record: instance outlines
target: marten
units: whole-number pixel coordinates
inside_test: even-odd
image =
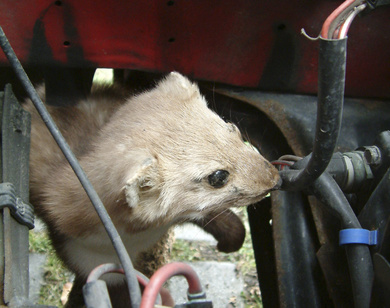
[[[234,124],[226,122],[209,108],[197,85],[177,72],[172,72],[149,91],[128,97],[122,89],[114,86],[95,89],[88,98],[66,107],[46,106],[100,197],[117,229],[136,269],[140,254],[151,247],[174,225],[189,221],[202,226],[219,240],[218,248],[223,251],[233,251],[241,246],[245,232],[241,222],[229,208],[246,206],[260,201],[279,183],[278,171],[255,149],[244,141],[239,130]],[[67,307],[83,306],[80,288],[93,268],[104,263],[119,263],[118,258],[102,224],[83,188],[38,114],[29,101],[24,106],[32,115],[30,170],[30,200],[37,214],[47,224],[50,236],[57,253],[67,267],[76,274],[75,283]],[[106,277],[114,307],[129,307],[128,301],[115,295],[126,289],[123,276],[112,275]]]

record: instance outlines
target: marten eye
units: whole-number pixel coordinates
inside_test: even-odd
[[[212,173],[208,176],[208,180],[209,184],[215,188],[220,188],[224,186],[227,183],[229,175],[229,172],[225,170],[218,170]]]

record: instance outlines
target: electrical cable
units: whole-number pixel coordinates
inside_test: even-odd
[[[120,261],[124,269],[131,300],[132,308],[139,308],[141,301],[141,293],[131,260],[123,243],[107,211],[79,163],[75,156],[48,112],[44,104],[35,90],[9,42],[1,26],[0,27],[0,45],[9,62],[15,73],[18,77],[43,120],[74,171],[96,210],[107,232],[118,255]]]
[[[321,37],[325,39],[328,39],[333,37],[329,34],[333,34],[334,33],[330,30],[333,29],[334,31],[333,27],[336,28],[333,25],[335,21],[341,14],[347,10],[349,10],[354,4],[355,0],[346,0],[330,14],[324,23],[321,32]]]
[[[319,72],[324,71],[323,82],[319,79],[319,98],[322,97],[326,105],[328,100],[334,100],[336,108],[339,108],[339,114],[334,113],[334,116],[341,117],[342,105],[337,107],[338,104],[343,101],[343,97],[345,78],[346,34],[351,23],[354,18],[365,6],[359,7],[365,1],[359,0],[347,0],[334,11],[326,20],[322,28],[320,42],[326,47],[322,52],[320,47],[320,59],[323,58],[323,64],[319,63]],[[355,307],[369,307],[373,280],[373,269],[371,257],[368,247],[360,244],[354,244],[345,246],[347,256]],[[338,185],[328,173],[324,172],[309,185],[309,190],[313,191],[317,198],[327,205],[341,220],[344,228],[361,228],[360,224],[356,216]],[[280,174],[283,180],[284,186],[288,188],[297,188],[295,183],[304,172],[303,170],[309,170],[309,166],[312,161],[318,161],[317,165],[321,170],[328,165],[330,151],[331,147],[327,147],[327,152],[324,156],[321,151],[315,151],[317,144],[322,145],[316,134],[313,152],[308,163],[309,156],[298,162],[291,168],[296,168],[302,169],[296,175],[292,174],[293,170],[281,171]],[[319,134],[329,130],[328,126],[324,125],[327,129],[320,129]],[[334,40],[336,31],[339,27],[338,40]],[[311,171],[318,173],[318,168],[311,168]],[[332,105],[328,105],[330,111],[334,110]],[[328,122],[329,125],[338,118],[335,118]],[[319,127],[319,118],[317,118],[317,130]],[[309,171],[306,177],[313,177]],[[339,93],[332,98],[330,94],[334,95],[335,93]],[[337,96],[341,100],[337,103]],[[330,142],[329,138],[323,141]],[[319,156],[313,160],[314,155]],[[318,116],[321,113],[319,107]],[[301,185],[301,188],[308,188]],[[342,83],[342,87],[337,85]],[[301,168],[297,166],[302,164]]]
[[[122,267],[118,264],[110,263],[106,263],[108,264],[103,264],[98,266],[92,270],[88,276],[86,283],[90,283],[96,281],[102,276],[105,274],[111,273],[115,273],[124,274],[124,271]],[[149,278],[148,278],[143,274],[139,271],[135,270],[139,284],[141,284],[145,289],[149,282]],[[160,293],[158,293],[157,296],[156,300],[155,305],[161,305],[162,303],[162,298]]]
[[[358,7],[366,1],[364,0],[347,0],[344,2],[331,13],[324,23],[320,34],[322,38],[327,39],[331,39],[344,38],[342,37],[338,37],[337,30],[346,20],[350,15],[354,13],[356,7]]]
[[[291,167],[293,164],[294,163],[286,160],[279,160],[281,159],[273,161],[270,163],[275,166],[279,166],[279,170],[284,170],[285,167]]]
[[[196,273],[192,268],[192,267],[184,263],[179,262],[175,262],[166,265],[157,270],[150,279],[150,280],[144,291],[141,304],[141,308],[153,308],[155,301],[157,295],[165,282],[171,277],[179,275],[183,275],[186,279],[189,287],[188,292],[188,297],[205,298],[205,293],[203,292],[201,284],[199,278]]]
[[[345,21],[340,27],[338,35],[338,39],[340,39],[345,38],[352,22],[357,15],[367,7],[367,6],[365,3],[354,8],[353,12],[347,17]]]
[[[295,170],[281,171],[280,176],[283,182],[282,189],[287,190],[301,190],[312,184],[326,169],[335,149],[341,125],[344,97],[345,74],[346,64],[346,53],[347,39],[333,40],[327,40],[320,37],[319,53],[318,94],[316,128],[313,149],[310,159],[305,168],[300,170]]]
[[[292,161],[294,162],[298,161],[302,159],[302,157],[294,155],[288,154],[286,155],[281,156],[278,160]]]

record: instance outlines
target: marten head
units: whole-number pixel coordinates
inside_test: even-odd
[[[251,146],[245,143],[238,128],[233,123],[227,123],[207,107],[207,103],[196,85],[178,73],[172,72],[152,90],[134,97],[115,114],[106,133],[116,143],[111,145],[121,152],[118,158],[112,157],[114,161],[119,161],[119,157],[133,156],[136,163],[123,172],[125,183],[123,190],[127,204],[132,210],[132,218],[149,223],[164,223],[170,221],[178,221],[188,218],[199,218],[219,207],[226,208],[236,206],[245,206],[261,200],[279,181],[278,171]]]

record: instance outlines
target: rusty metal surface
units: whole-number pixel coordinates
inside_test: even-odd
[[[223,0],[205,1],[175,1],[83,0],[40,0],[32,1],[0,1],[0,16],[1,24],[22,63],[30,66],[83,67],[101,67],[122,68],[160,72],[176,70],[194,78],[271,91],[285,91],[297,93],[316,93],[317,55],[318,42],[312,41],[300,34],[303,27],[311,36],[316,36],[328,15],[339,5],[337,1],[322,0],[230,1]],[[388,84],[390,79],[389,40],[390,26],[388,22],[389,8],[383,7],[355,20],[349,32],[347,80],[347,94],[362,97],[390,97]],[[5,58],[0,53],[0,65],[6,64]]]
[[[311,152],[314,139],[316,118],[317,102],[317,97],[313,96],[268,93],[257,91],[237,91],[228,89],[216,88],[216,92],[248,103],[256,107],[269,117],[279,129],[285,137],[289,145],[295,154],[301,156],[305,156]],[[388,102],[376,100],[368,100],[345,98],[342,125],[336,150],[341,152],[353,150],[360,146],[370,144],[374,141],[377,135],[390,127],[390,119],[388,116],[390,109]]]

